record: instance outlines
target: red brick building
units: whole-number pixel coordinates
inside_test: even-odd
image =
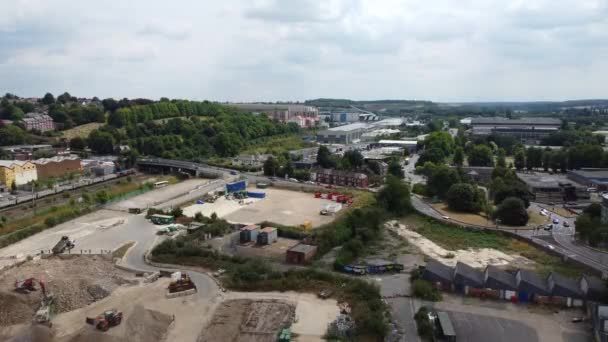
[[[68,175],[69,174],[81,173],[83,170],[81,163],[80,158],[76,156],[66,156],[64,157],[56,156],[51,158],[43,158],[32,161],[36,166],[38,179],[41,180],[52,178],[56,178]]]
[[[316,169],[311,172],[311,180],[321,183],[325,184],[329,184],[343,186],[348,186],[365,188],[369,186],[368,176],[362,173],[332,169]]]
[[[304,264],[311,259],[315,255],[317,248],[316,246],[301,243],[294,246],[287,250],[286,255],[286,262],[292,264]]]

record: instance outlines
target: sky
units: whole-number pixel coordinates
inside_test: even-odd
[[[243,0],[103,0],[0,0],[0,92],[41,97],[48,91],[57,94],[67,91],[78,97],[142,97],[156,99],[161,97],[221,101],[301,101],[314,98],[385,99],[412,99],[448,102],[483,101],[521,101],[608,98],[608,0]]]

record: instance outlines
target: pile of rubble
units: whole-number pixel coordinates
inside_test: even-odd
[[[46,285],[46,290],[54,295],[57,313],[71,311],[107,297],[117,287],[129,281],[122,278],[128,275],[114,267],[111,260],[100,256],[88,255],[73,255],[67,258],[52,257],[45,259],[29,261],[20,266],[7,270],[0,274],[0,325],[8,325],[30,321],[40,303],[41,295],[40,290],[26,294],[14,293],[15,281],[29,278],[33,278],[43,281]]]

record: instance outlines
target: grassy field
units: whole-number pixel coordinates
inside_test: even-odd
[[[292,135],[290,136],[286,136],[274,138],[267,138],[260,141],[252,144],[249,148],[241,152],[243,154],[271,154],[278,155],[282,153],[287,151],[300,149],[315,146],[315,144],[313,143],[303,141],[300,136],[296,135]]]
[[[432,207],[443,215],[445,215],[457,221],[468,224],[491,228],[495,228],[496,224],[492,221],[487,219],[487,217],[482,213],[477,214],[471,213],[466,213],[454,211],[448,208],[448,205],[442,202],[433,204]],[[528,211],[530,219],[527,225],[519,227],[507,226],[505,228],[514,229],[532,229],[541,224],[548,223],[544,221],[547,219],[534,211]]]
[[[77,126],[67,130],[63,131],[63,138],[69,140],[76,137],[87,138],[91,131],[100,127],[105,123],[92,122],[94,123],[88,123],[83,125]]]
[[[491,248],[502,251],[509,254],[518,254],[536,262],[536,268],[538,272],[544,276],[554,271],[570,277],[578,277],[582,273],[583,269],[575,265],[563,262],[560,258],[549,254],[525,242],[491,231],[482,231],[468,230],[447,225],[442,224],[418,215],[411,215],[402,220],[409,226],[412,227],[420,234],[444,248],[448,250],[455,250],[471,248]]]

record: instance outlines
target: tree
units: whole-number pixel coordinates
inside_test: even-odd
[[[583,210],[584,213],[589,215],[592,218],[600,218],[601,216],[602,207],[600,203],[592,203]]]
[[[482,209],[484,202],[483,194],[473,185],[465,183],[457,183],[450,187],[446,195],[446,201],[449,207],[454,210],[464,212],[478,213]]]
[[[418,159],[417,163],[416,161],[416,166],[423,165],[428,162],[430,162],[434,164],[438,164],[443,163],[445,158],[445,154],[441,149],[437,148],[425,148],[425,149],[422,153]]]
[[[426,149],[436,148],[443,152],[445,158],[453,153],[454,145],[454,141],[451,135],[447,132],[443,131],[435,132],[429,134],[425,139],[424,144]]]
[[[97,154],[112,154],[114,151],[114,137],[108,132],[97,130],[93,130],[90,134],[88,140],[88,146]]]
[[[387,176],[386,184],[378,194],[378,202],[388,211],[399,216],[407,214],[411,209],[410,190],[408,185],[398,178],[391,175]]]
[[[438,196],[439,198],[443,198],[452,185],[460,182],[460,178],[457,170],[450,168],[447,166],[442,164],[435,167],[431,169],[429,174],[427,177],[427,191],[430,196]]]
[[[14,192],[18,189],[17,188],[16,182],[14,179],[11,183],[11,191]]]
[[[404,172],[402,167],[397,159],[391,159],[388,165],[388,173],[400,179],[404,179]]]
[[[265,161],[263,165],[264,175],[269,176],[276,176],[276,175],[279,170],[280,166],[278,162],[275,158],[271,156]]]
[[[502,202],[495,211],[494,216],[495,218],[500,220],[504,224],[515,226],[523,226],[528,222],[529,216],[522,200],[518,198],[513,197],[509,197]]]
[[[14,125],[8,125],[0,128],[0,145],[2,146],[13,145],[17,145],[22,144],[26,142],[26,135],[24,131],[20,128]]]
[[[293,179],[294,172],[294,168],[292,163],[290,159],[287,159],[287,160],[284,167],[283,168],[283,174],[287,176],[287,177],[291,176]]]
[[[352,150],[344,153],[343,159],[344,159],[348,160],[348,164],[349,164],[351,168],[358,168],[362,166],[364,161],[363,155],[357,150]]]
[[[514,165],[517,170],[521,170],[525,167],[526,163],[525,158],[525,154],[524,150],[520,148],[521,149],[517,149],[514,156]]]
[[[42,99],[41,102],[46,105],[50,105],[55,103],[55,99],[53,95],[50,93],[46,93]]]
[[[476,145],[471,148],[468,157],[468,161],[469,165],[474,166],[494,166],[494,158],[492,150],[486,145]]]
[[[86,142],[83,138],[79,137],[75,137],[69,140],[69,146],[71,149],[78,150],[84,150],[86,147]]]
[[[497,151],[496,165],[504,168],[505,166],[506,168],[506,153],[504,149],[503,148],[499,148]]]
[[[460,147],[456,147],[454,151],[453,161],[456,166],[460,167],[463,165],[464,161],[464,153],[463,149],[459,146]]]
[[[58,96],[57,98],[57,102],[60,103],[65,104],[71,101],[72,100],[72,96],[67,92],[64,92],[64,93]]]
[[[525,162],[526,160],[526,168],[529,170],[542,167],[542,151],[540,148],[530,147],[526,150]]]
[[[320,146],[317,153],[317,163],[323,168],[335,168],[336,166],[335,162],[331,159],[331,154],[329,150],[326,146]]]
[[[24,115],[24,113],[22,109],[12,104],[9,104],[7,108],[6,106],[5,112],[5,116],[8,120],[19,121],[23,119]]]

